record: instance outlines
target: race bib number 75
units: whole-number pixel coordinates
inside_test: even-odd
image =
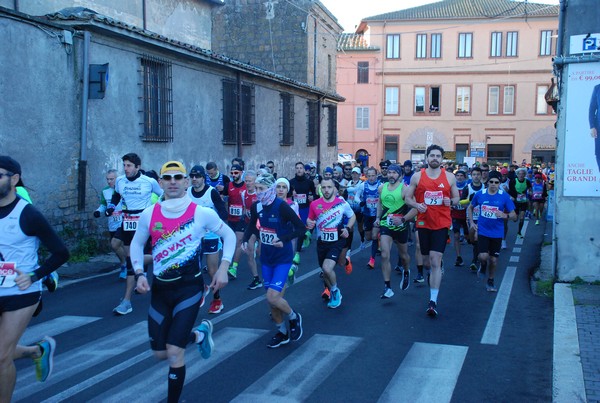
[[[0,262],[0,287],[5,288],[9,288],[15,286],[15,280],[17,276],[16,268],[16,264],[13,262]]]
[[[443,202],[443,192],[441,191],[425,191],[424,194],[424,201],[426,205],[441,206]]]

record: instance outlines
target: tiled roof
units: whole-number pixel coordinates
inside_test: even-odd
[[[370,46],[362,34],[346,33],[342,33],[338,40],[337,49],[345,51],[359,51],[361,50],[366,51],[379,50],[379,47],[374,46]]]
[[[413,8],[386,13],[365,18],[361,21],[406,20],[453,19],[480,18],[497,18],[513,16],[557,16],[559,11],[559,5],[538,4],[521,1],[503,0],[445,0]]]
[[[293,86],[321,94],[338,101],[343,101],[346,99],[338,94],[287,77],[228,57],[194,45],[169,38],[165,36],[120,21],[97,13],[93,10],[82,7],[71,7],[45,16],[48,20],[71,21],[85,25],[95,23],[120,29],[171,45],[192,52],[201,57],[214,63],[226,66],[252,74],[270,79]]]

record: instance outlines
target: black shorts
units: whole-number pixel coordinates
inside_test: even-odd
[[[29,293],[7,296],[0,297],[0,315],[5,312],[16,311],[36,304],[41,301],[41,292],[37,291]]]
[[[363,221],[363,225],[364,231],[371,231],[373,228],[376,217],[372,216],[368,216],[364,215]]]
[[[190,279],[182,279],[166,283],[155,278],[152,285],[151,300],[148,316],[148,330],[152,351],[165,351],[167,343],[184,349],[189,341],[190,335],[198,314],[204,288],[204,282],[202,276],[199,272],[196,278]]]
[[[520,203],[516,202],[514,203],[515,207],[515,212],[517,215],[521,212],[526,212],[528,209],[528,203]]]
[[[325,242],[319,239],[317,241],[317,253],[319,266],[322,267],[324,260],[329,259],[337,262],[343,248],[345,248],[346,243],[346,239],[340,237],[337,241],[331,242]]]
[[[380,236],[387,236],[391,237],[393,241],[398,243],[403,244],[407,243],[408,239],[409,231],[409,224],[407,223],[402,230],[393,230],[385,226],[380,226]]]
[[[203,254],[214,254],[219,253],[219,252],[222,248],[222,244],[220,238],[202,238],[201,245],[201,250]]]
[[[121,238],[120,238],[125,246],[130,246],[134,235],[135,235],[135,231],[126,231],[121,228]]]
[[[460,233],[460,229],[463,228],[463,230],[464,234],[468,234],[468,228],[467,219],[452,218],[452,229],[454,233]]]
[[[228,221],[228,226],[235,232],[245,232],[247,225],[245,221],[243,220],[239,220],[241,221]]]
[[[478,245],[478,249],[479,253],[487,253],[491,256],[498,257],[501,249],[502,238],[490,238],[479,234],[477,243]]]
[[[111,239],[114,238],[115,238],[122,241],[123,236],[123,232],[121,227],[120,227],[115,231],[111,231],[110,234]]]
[[[425,228],[417,228],[419,238],[421,254],[424,255],[428,255],[430,251],[434,251],[444,253],[447,242],[448,232],[448,228],[444,228],[436,230],[433,230]]]

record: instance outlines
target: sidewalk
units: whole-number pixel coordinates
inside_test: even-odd
[[[58,271],[61,281],[69,282],[69,280],[74,280],[86,278],[96,275],[107,273],[116,270],[120,267],[119,261],[114,253],[110,253],[92,257],[88,262],[76,263],[67,263],[60,267]]]

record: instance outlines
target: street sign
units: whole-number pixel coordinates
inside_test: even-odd
[[[589,33],[591,34],[578,35],[574,35],[570,36],[570,48],[569,50],[571,55],[587,53],[600,52],[600,33]]]
[[[486,143],[484,142],[480,142],[472,141],[471,144],[471,149],[485,149],[486,147]]]
[[[483,150],[471,150],[470,152],[470,156],[472,157],[483,158],[485,157],[485,151]]]

